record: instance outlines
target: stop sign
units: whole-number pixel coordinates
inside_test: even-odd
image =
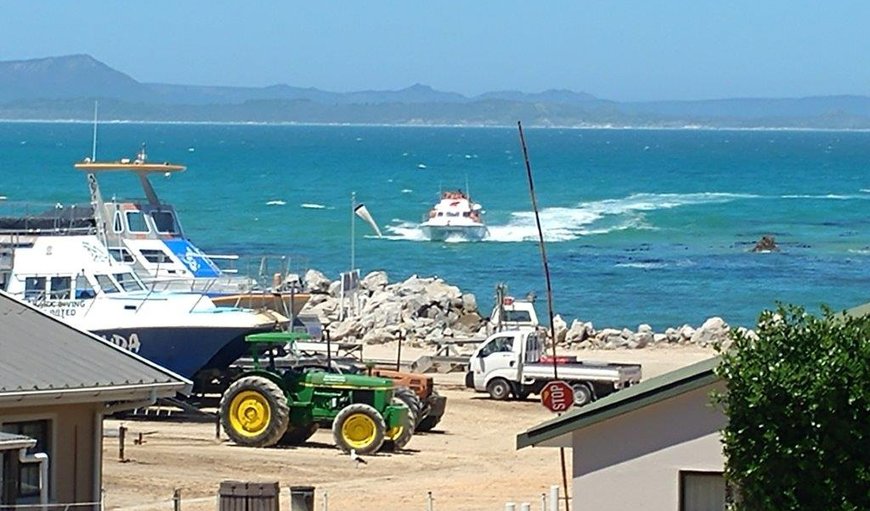
[[[546,408],[553,412],[562,412],[567,410],[573,403],[573,391],[572,387],[563,381],[555,380],[545,385],[540,394],[542,403]]]

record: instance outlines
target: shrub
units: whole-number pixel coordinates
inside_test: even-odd
[[[765,311],[760,316],[756,338],[737,331],[732,331],[733,346],[724,354],[716,372],[727,381],[727,391],[717,398],[730,420],[723,432],[724,453],[726,457],[726,477],[737,490],[739,498],[734,508],[741,510],[777,511],[790,510],[870,510],[870,315],[859,317],[836,315],[826,308],[822,317],[813,316],[800,307],[780,305],[775,312]]]

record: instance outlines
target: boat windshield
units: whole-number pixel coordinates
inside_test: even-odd
[[[155,211],[151,213],[152,219],[158,233],[165,234],[180,234],[180,230],[178,227],[174,214],[170,211]]]
[[[127,211],[126,214],[128,228],[130,232],[146,233],[150,231],[149,227],[142,212],[137,210],[138,211]]]
[[[135,260],[130,251],[125,248],[108,248],[108,252],[113,258],[116,261],[124,263],[134,263]]]
[[[98,274],[94,276],[103,292],[109,294],[114,293],[118,293],[121,291],[116,284],[109,275]]]
[[[132,273],[127,272],[125,273],[118,273],[114,274],[115,279],[117,280],[123,290],[127,292],[141,291],[144,290],[144,286],[138,278]]]

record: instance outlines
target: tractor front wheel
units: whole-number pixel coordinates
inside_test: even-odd
[[[335,443],[344,452],[354,451],[358,454],[371,454],[378,451],[384,443],[386,428],[385,422],[381,414],[372,406],[364,404],[351,404],[340,410],[334,419],[332,429]]]
[[[287,429],[289,418],[289,408],[286,397],[278,385],[266,378],[258,376],[248,376],[235,381],[222,396],[220,403],[220,417],[222,426],[232,441],[240,445],[255,447],[268,447],[277,443]]]

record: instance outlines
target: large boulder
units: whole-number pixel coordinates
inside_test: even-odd
[[[388,277],[385,271],[374,271],[365,276],[360,283],[360,287],[370,292],[379,291],[385,289],[388,284]]]
[[[332,282],[322,273],[316,270],[310,269],[305,274],[304,278],[305,286],[305,290],[310,293],[327,293]]]
[[[691,335],[691,343],[704,347],[709,346],[717,345],[729,338],[729,327],[721,317],[711,317],[705,321],[703,325]]]

